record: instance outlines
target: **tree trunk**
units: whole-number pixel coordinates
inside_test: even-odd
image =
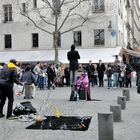
[[[57,63],[59,61],[58,58],[58,33],[56,31],[54,34],[54,43],[55,55],[54,61]]]
[[[54,42],[55,56],[54,60],[57,64],[58,60],[59,62],[58,57],[58,12],[56,8],[55,13],[55,27],[54,38]]]

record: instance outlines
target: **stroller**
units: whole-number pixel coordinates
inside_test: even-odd
[[[81,74],[81,76],[77,77],[76,85],[76,89],[79,95],[79,100],[91,100],[90,91],[89,81],[88,77],[86,73],[82,73],[84,74]]]

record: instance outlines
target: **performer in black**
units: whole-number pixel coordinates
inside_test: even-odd
[[[79,52],[75,50],[75,46],[73,45],[72,44],[71,49],[67,54],[67,60],[68,58],[70,65],[69,63],[70,67],[70,80],[72,88],[71,91],[70,101],[76,101],[77,99],[77,95],[75,93],[76,89],[75,91],[75,87],[76,81],[77,71],[79,67],[78,59],[80,59],[80,57]]]
[[[71,81],[71,85],[74,84],[75,84],[76,78],[76,73],[79,67],[78,59],[80,59],[80,57],[79,52],[75,50],[75,46],[73,45],[72,44],[71,49],[67,54],[67,57],[70,63],[70,69]]]

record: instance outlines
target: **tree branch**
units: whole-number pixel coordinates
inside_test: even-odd
[[[49,8],[50,7],[53,11],[54,9],[51,4],[48,0],[42,0],[44,3],[48,4]]]
[[[44,29],[37,25],[35,21],[34,20],[30,18],[28,14],[25,14],[21,13],[21,15],[25,17],[31,21],[34,25],[34,26],[43,31],[49,34],[53,35],[54,34]]]
[[[38,11],[39,16],[41,19],[42,20],[47,24],[54,26],[56,25],[52,23],[47,21],[47,20],[44,19],[47,17],[42,16],[38,8],[37,12]]]
[[[47,24],[54,26],[56,25],[52,23],[51,23],[44,19],[46,18],[41,15],[40,16],[41,20],[42,20]]]
[[[60,10],[63,5],[65,1],[66,0],[62,0],[61,5],[60,3],[60,8],[59,8]]]
[[[87,17],[81,24],[74,27],[61,33],[62,34],[66,33],[75,29],[83,26],[83,25],[88,19]]]
[[[58,29],[59,32],[60,30],[66,21],[69,17],[69,15],[71,12],[73,10],[80,5],[80,4],[82,0],[79,0],[79,1],[74,7],[70,8],[67,14],[66,15],[66,16],[62,22],[59,28]]]
[[[74,0],[70,0],[72,1],[65,2],[64,5],[69,4],[74,2]]]

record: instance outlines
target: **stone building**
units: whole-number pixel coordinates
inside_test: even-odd
[[[128,41],[127,42],[127,46],[126,46],[129,50],[127,51],[129,55],[126,56],[126,59],[129,59],[130,63],[135,63],[135,58],[139,57],[139,53],[136,53],[140,51],[139,48],[140,50],[140,37],[139,39],[140,29],[139,16],[140,16],[139,14],[140,10],[139,5],[139,1],[137,0],[128,0],[126,4],[127,14],[126,22],[127,34]]]
[[[138,0],[90,0],[82,2],[74,11],[73,14],[76,12],[81,15],[89,18],[83,25],[78,28],[73,28],[75,25],[79,25],[83,19],[72,16],[65,23],[59,33],[58,44],[58,57],[60,61],[67,63],[66,53],[70,48],[71,44],[76,44],[76,49],[80,51],[81,56],[80,63],[88,63],[89,59],[96,63],[100,58],[105,62],[112,62],[115,60],[115,56],[119,55],[122,49],[122,48],[126,49],[126,54],[130,54],[128,49],[132,48],[132,53],[135,51],[133,48],[139,48],[139,11]],[[0,55],[3,56],[0,60],[1,62],[5,62],[11,58],[16,58],[20,61],[46,61],[54,59],[54,46],[53,37],[54,28],[49,24],[45,24],[45,21],[40,20],[40,17],[35,13],[39,10],[40,14],[42,9],[45,17],[41,16],[42,19],[45,19],[53,24],[54,14],[50,8],[45,9],[46,4],[41,0],[21,0],[19,4],[14,0],[1,0],[0,7]],[[26,13],[30,12],[30,15],[35,22],[46,30],[53,34],[49,34],[40,29],[35,27],[31,21],[20,13]],[[59,20],[58,26],[64,20],[67,12],[66,6],[64,5],[61,10],[58,18]],[[79,0],[67,0],[67,6],[69,7],[73,4],[71,3],[75,3]],[[74,29],[68,32],[61,34],[62,33],[70,29],[70,27]],[[55,1],[49,1],[55,9],[55,3],[51,3]],[[58,4],[60,4],[58,0]]]

